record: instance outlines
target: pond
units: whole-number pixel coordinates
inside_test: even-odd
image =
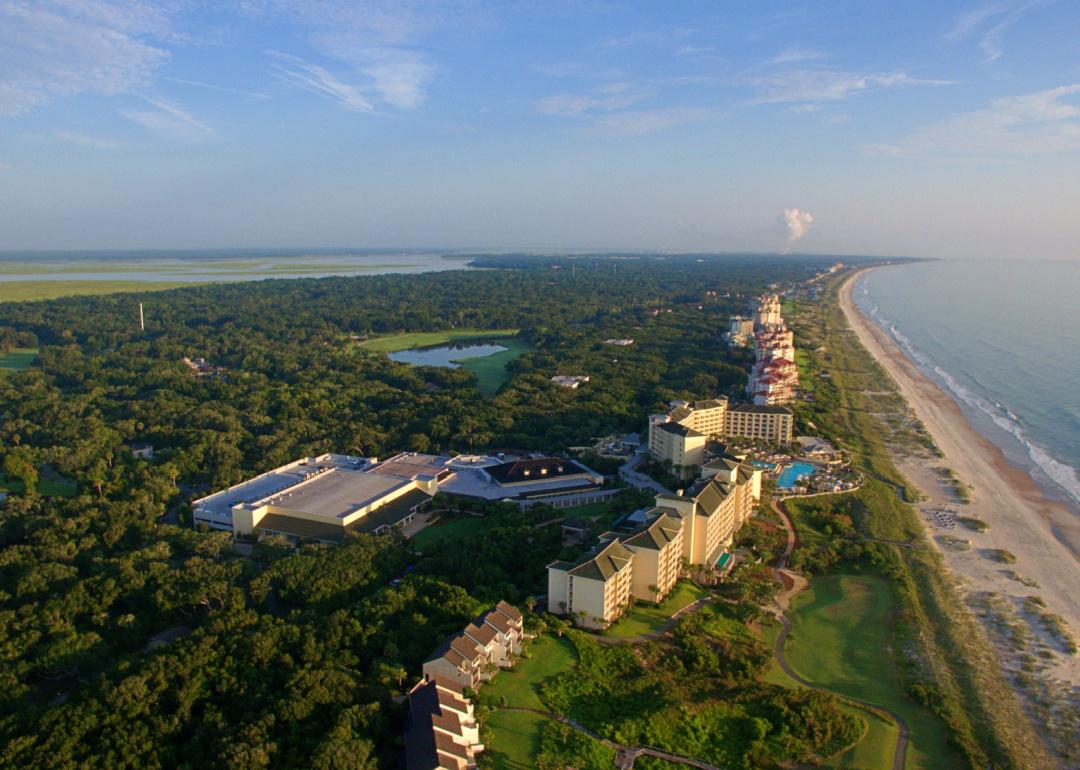
[[[484,358],[508,350],[507,346],[491,343],[460,343],[428,348],[423,348],[395,351],[388,354],[391,359],[398,362],[416,365],[458,368],[462,359]]]

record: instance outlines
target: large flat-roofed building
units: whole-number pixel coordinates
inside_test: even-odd
[[[282,535],[294,540],[309,539],[331,543],[340,542],[350,534],[365,532],[378,534],[407,522],[430,501],[438,489],[439,480],[448,476],[441,458],[428,455],[398,456],[383,464],[364,458],[332,454],[301,459],[199,500],[193,502],[194,523],[243,535]]]
[[[514,500],[523,505],[530,500],[556,501],[563,497],[571,499],[577,495],[599,489],[604,484],[604,477],[579,462],[559,457],[524,457],[512,459],[479,455],[458,456],[447,462],[447,468],[454,473],[440,485],[440,490],[451,494],[490,500]]]

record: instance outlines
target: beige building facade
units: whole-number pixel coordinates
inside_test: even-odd
[[[548,565],[548,608],[552,613],[574,616],[583,627],[596,629],[607,627],[624,612],[631,599],[634,552],[615,539],[605,545],[596,554],[576,563],[558,561]]]

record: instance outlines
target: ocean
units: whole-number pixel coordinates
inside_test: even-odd
[[[861,310],[883,327],[924,373],[951,395],[976,429],[1001,448],[1012,463],[1024,469],[1053,497],[1080,511],[1080,262],[950,260],[906,264],[875,270],[860,278],[852,295]]]

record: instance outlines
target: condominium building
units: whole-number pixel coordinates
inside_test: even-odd
[[[683,524],[679,519],[666,513],[661,509],[655,509],[659,515],[639,530],[622,538],[622,544],[635,554],[632,570],[631,593],[636,598],[657,603],[669,593],[677,581],[680,572],[683,553]]]
[[[632,578],[635,553],[623,545],[617,538],[602,547],[598,552],[575,563],[558,561],[548,565],[548,607],[551,612],[577,617],[582,625],[589,628],[604,628],[620,616],[628,605],[632,594]]]
[[[484,750],[479,737],[479,728],[475,718],[473,704],[466,699],[461,688],[440,679],[428,679],[417,683],[408,694],[408,711],[401,764],[405,770],[465,770],[476,766],[476,754]]]
[[[425,678],[452,682],[462,688],[476,689],[484,682],[490,679],[495,668],[509,666],[516,655],[520,654],[523,635],[523,617],[516,608],[504,601],[500,601],[457,634],[444,641],[422,665]]]
[[[707,435],[692,428],[677,422],[665,422],[650,427],[650,450],[656,458],[670,461],[674,468],[685,469],[701,465],[705,459],[705,447],[708,439]]]

